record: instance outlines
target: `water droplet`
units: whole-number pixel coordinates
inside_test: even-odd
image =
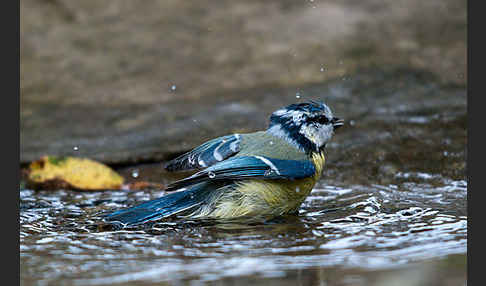
[[[316,236],[320,237],[325,235],[326,234],[322,231],[318,230],[312,230],[312,234],[314,234]]]
[[[354,120],[350,120],[349,123],[352,127],[353,126],[355,125],[355,121]]]
[[[301,96],[300,92],[297,92],[296,94],[296,98],[300,98]]]
[[[295,191],[297,192],[295,193],[299,193],[300,192],[300,188],[298,186]]]
[[[366,231],[365,234],[367,236],[375,236],[376,235],[374,231]]]
[[[139,171],[137,170],[133,170],[131,174],[131,175],[133,178],[137,178],[139,175]]]
[[[172,85],[171,88],[172,91],[175,91],[177,87],[175,86],[177,85]]]
[[[209,179],[210,178],[215,178],[216,174],[215,176],[215,173],[214,173],[210,171],[211,172],[208,172]]]
[[[74,151],[78,151],[79,149],[79,147],[78,146],[74,146],[73,149]]]
[[[273,141],[270,141],[269,144],[272,145],[273,145]]]

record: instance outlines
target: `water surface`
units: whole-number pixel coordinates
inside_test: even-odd
[[[150,227],[115,229],[100,226],[98,214],[104,210],[117,209],[162,195],[161,191],[121,191],[85,193],[65,190],[53,191],[21,190],[20,195],[20,252],[22,285],[158,285],[162,282],[189,284],[200,282],[229,282],[239,285],[244,283],[303,285],[371,285],[404,280],[406,285],[465,285],[467,242],[467,211],[466,206],[467,182],[424,173],[401,173],[396,175],[397,184],[383,185],[344,185],[331,180],[318,184],[304,203],[298,215],[282,217],[272,221],[256,224],[204,222],[184,222],[176,219],[155,224]]]

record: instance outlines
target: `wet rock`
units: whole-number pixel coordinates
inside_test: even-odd
[[[388,158],[404,148],[410,148],[401,160],[423,150],[422,144],[435,147],[442,161],[445,146],[451,152],[457,151],[460,158],[465,151],[466,135],[466,88],[440,85],[432,74],[414,70],[400,69],[390,71],[368,70],[360,71],[345,81],[338,79],[326,83],[306,85],[300,88],[303,97],[295,99],[294,90],[289,88],[259,88],[236,91],[222,98],[219,94],[206,97],[204,101],[195,100],[183,103],[174,102],[161,105],[120,107],[115,110],[106,110],[102,108],[54,110],[55,104],[37,106],[39,113],[52,115],[31,118],[41,126],[56,126],[49,129],[23,127],[21,161],[26,162],[41,154],[74,155],[93,158],[108,163],[133,163],[148,161],[166,160],[194,147],[208,139],[234,132],[250,132],[267,128],[269,114],[277,108],[295,102],[311,99],[324,100],[334,109],[335,113],[346,120],[346,126],[339,130],[330,147],[339,146],[339,150],[357,150],[358,154],[365,151],[361,147],[377,148],[381,144],[385,151],[391,148]],[[132,117],[145,118],[129,126],[121,126],[116,117],[122,118],[120,112]],[[71,124],[54,124],[75,117],[79,119]],[[418,116],[424,118],[419,122],[409,120]],[[442,143],[447,137],[451,143],[447,146]],[[65,134],[60,139],[57,134]]]
[[[347,119],[353,119],[356,124],[353,128],[364,127],[368,113],[387,122],[386,116],[393,115],[397,121],[422,108],[417,102],[424,95],[433,111],[436,103],[449,110],[463,98],[467,78],[466,65],[466,3],[458,1],[370,1],[358,4],[351,1],[305,2],[286,1],[272,2],[215,2],[205,1],[196,3],[147,1],[142,6],[131,2],[69,1],[32,1],[21,1],[21,99],[20,161],[25,164],[45,155],[89,157],[109,164],[125,164],[165,160],[191,148],[207,139],[232,132],[247,132],[265,128],[269,114],[285,104],[310,98],[324,98]],[[411,124],[428,120],[428,114],[408,119]],[[415,79],[421,71],[426,71],[427,79]],[[447,101],[436,97],[445,90]],[[371,67],[379,67],[378,72],[367,70]],[[365,139],[363,135],[348,133]],[[456,112],[462,113],[462,104]]]

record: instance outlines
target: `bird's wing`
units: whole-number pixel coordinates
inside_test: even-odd
[[[239,152],[240,149],[241,135],[237,134],[233,134],[217,138],[209,141],[182,155],[168,162],[165,168],[169,171],[178,171],[205,168],[228,158]]]
[[[304,160],[284,160],[260,156],[243,156],[231,158],[215,164],[191,176],[173,183],[168,186],[166,190],[171,191],[192,185],[200,182],[222,180],[266,179],[287,179],[291,180],[300,179],[313,176],[316,170],[312,162]]]

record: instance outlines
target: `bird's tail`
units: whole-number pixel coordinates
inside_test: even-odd
[[[164,196],[127,209],[119,210],[104,216],[104,220],[112,222],[120,222],[127,225],[135,225],[157,220],[177,214],[181,212],[195,207],[207,201],[209,189],[206,183],[200,183],[190,187],[189,189],[183,190],[168,194]]]

